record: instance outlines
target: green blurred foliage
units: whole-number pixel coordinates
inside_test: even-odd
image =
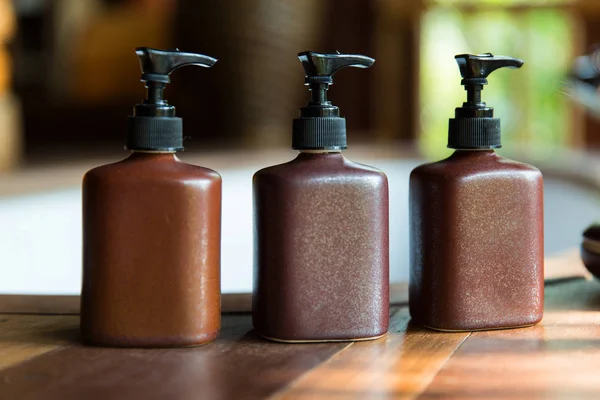
[[[495,117],[502,118],[503,149],[531,151],[534,157],[543,158],[550,157],[555,150],[568,144],[569,132],[572,125],[569,101],[562,93],[563,81],[572,57],[574,38],[573,20],[568,12],[547,7],[516,9],[497,7],[484,7],[461,9],[456,7],[434,6],[425,13],[422,21],[420,67],[421,134],[418,142],[425,157],[436,159],[449,155],[452,151],[446,148],[448,119],[453,117],[455,107],[459,107],[466,98],[458,68],[453,55],[463,53],[489,53],[517,57],[525,60],[525,64],[520,70],[502,69],[493,73],[482,93],[482,100],[495,109]],[[496,4],[519,3],[519,0],[486,0],[477,3],[492,3]],[[438,4],[452,2],[437,0]]]

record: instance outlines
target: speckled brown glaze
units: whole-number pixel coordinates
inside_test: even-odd
[[[516,327],[534,324],[541,320],[543,311],[543,180],[539,169],[500,157],[492,151],[456,151],[452,156],[442,161],[417,167],[410,176],[410,311],[412,319],[417,323],[437,330],[478,330]]]
[[[221,177],[214,171],[180,162],[173,153],[154,154],[134,153],[124,161],[93,169],[85,175],[83,184],[83,275],[81,321],[81,332],[84,343],[113,346],[150,347],[190,346],[203,344],[216,338],[220,328],[220,234],[221,212]]]
[[[255,249],[253,305],[253,325],[260,335],[276,340],[292,342],[346,340],[375,338],[387,333],[389,321],[389,308],[388,187],[386,175],[377,169],[347,161],[340,153],[300,154],[296,159],[288,163],[264,169],[256,173],[253,180],[254,193]]]

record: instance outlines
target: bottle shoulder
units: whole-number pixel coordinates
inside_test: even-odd
[[[221,176],[215,171],[211,169],[186,163],[174,157],[170,159],[166,158],[161,158],[153,159],[149,157],[142,160],[129,157],[123,160],[91,169],[84,176],[83,180],[84,184],[91,182],[123,182],[127,183],[152,181],[153,182],[187,182],[192,181],[217,182],[221,182]]]
[[[358,163],[348,160],[340,155],[339,157],[323,158],[316,157],[313,159],[307,157],[303,158],[299,157],[286,163],[276,165],[264,168],[256,172],[254,176],[254,181],[261,180],[307,181],[327,179],[332,182],[337,180],[362,179],[378,180],[387,183],[387,176],[380,170],[374,167]]]
[[[541,171],[537,168],[528,164],[492,154],[487,156],[461,157],[457,157],[451,156],[443,160],[423,164],[415,168],[411,173],[411,180],[417,179],[441,177],[445,179],[457,178],[458,179],[462,177],[466,178],[471,177],[496,175],[503,178],[518,177],[526,177],[536,179],[542,179]]]

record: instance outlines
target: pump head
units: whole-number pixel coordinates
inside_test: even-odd
[[[455,118],[449,120],[449,130],[448,147],[456,149],[491,149],[501,147],[500,134],[500,119],[493,117],[493,108],[488,106],[481,99],[481,93],[483,86],[488,84],[487,77],[494,71],[502,67],[519,68],[524,64],[524,60],[503,56],[495,56],[490,53],[476,55],[462,54],[455,56],[462,78],[461,83],[467,92],[467,101],[463,103],[461,107],[455,109]]]
[[[157,151],[175,151],[182,150],[182,119],[175,116],[175,107],[167,103],[163,96],[163,91],[170,80],[170,74],[175,70],[181,67],[191,65],[195,66],[210,67],[216,63],[217,59],[201,54],[181,52],[177,49],[171,50],[161,50],[144,47],[139,47],[134,51],[138,57],[142,73],[141,78],[147,89],[147,98],[141,103],[135,105],[133,117],[129,117],[129,127],[126,148],[130,150]]]
[[[294,120],[292,148],[300,150],[340,150],[346,148],[346,130],[345,119],[339,117],[339,109],[327,100],[327,92],[329,85],[333,84],[332,76],[339,70],[346,67],[368,68],[374,64],[374,59],[363,55],[332,53],[319,53],[308,51],[297,54],[305,71],[305,82],[311,93],[311,99],[306,107],[300,108],[300,117]]]
[[[141,81],[146,83],[147,93],[147,97],[142,104],[135,105],[134,115],[139,116],[162,117],[175,117],[175,107],[168,105],[163,98],[163,91],[168,83],[170,83],[170,74],[175,70],[181,67],[191,65],[195,66],[210,67],[215,64],[217,60],[211,57],[200,54],[181,52],[177,49],[167,51],[143,47],[138,47],[135,51],[138,56],[142,73],[141,77]]]

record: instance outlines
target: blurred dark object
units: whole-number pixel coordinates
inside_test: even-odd
[[[223,142],[236,146],[241,144],[258,146],[289,145],[292,120],[297,114],[297,110],[305,93],[296,55],[299,51],[322,47],[321,39],[326,32],[331,1],[309,0],[286,2],[275,0],[199,2],[194,0],[180,0],[175,31],[176,42],[180,49],[208,54],[220,60],[210,75],[183,71],[173,83],[177,93],[178,112],[186,121],[186,126],[203,126],[203,132],[188,132],[192,137],[185,146],[192,149],[200,137]]]
[[[258,146],[289,146],[293,119],[298,116],[298,109],[309,98],[304,89],[296,54],[307,49],[363,53],[387,60],[361,76],[351,70],[339,78],[328,96],[339,107],[341,115],[349,115],[348,128],[353,143],[378,140],[413,139],[417,131],[418,41],[419,22],[423,1],[365,0],[263,0],[204,2],[184,0],[31,0],[18,3],[17,16],[21,28],[11,50],[15,61],[14,88],[23,105],[25,153],[27,162],[121,152],[127,116],[131,114],[131,105],[143,99],[144,89],[138,82],[139,70],[133,51],[135,47],[174,48],[213,55],[221,61],[208,75],[185,71],[176,77],[166,95],[177,108],[177,115],[186,119],[184,133],[188,138],[184,144],[188,150]]]
[[[600,41],[600,2],[596,1],[580,0],[574,3],[573,10],[578,19],[578,30],[577,35],[581,38],[581,42],[578,48],[580,54],[595,48]],[[585,107],[588,112],[583,113],[581,130],[583,134],[581,145],[588,149],[600,149],[600,118],[587,107],[597,102],[597,95],[590,90],[585,90],[580,92],[576,95],[580,96],[581,101],[586,103]],[[579,76],[583,78],[589,82],[589,77]],[[575,74],[576,69],[572,70]]]
[[[131,105],[143,98],[144,87],[139,83],[139,67],[133,50],[142,44],[157,47],[171,47],[171,21],[173,1],[134,1],[106,2],[98,0],[62,0],[25,2],[36,6],[16,8],[18,21],[23,24],[12,48],[15,61],[15,89],[23,105],[25,132],[25,157],[30,158],[44,157],[55,158],[71,157],[79,152],[97,152],[103,148],[120,151],[125,136],[126,118],[131,112]]]
[[[600,48],[588,55],[580,56],[573,61],[573,66],[567,79],[568,91],[572,99],[584,107],[591,114],[595,117],[600,119],[600,95],[597,90],[600,86]]]
[[[12,75],[13,67],[11,58],[7,47],[13,39],[17,28],[17,23],[12,1],[8,0],[0,0],[0,172],[7,171],[17,166],[21,159],[21,140],[22,133],[20,127],[20,105],[17,99],[12,92]]]
[[[328,98],[340,108],[340,116],[351,115],[347,123],[349,136],[353,143],[400,139],[413,139],[417,130],[418,46],[419,19],[423,1],[365,0],[299,0],[284,2],[270,0],[203,2],[180,0],[175,27],[175,41],[181,49],[214,55],[220,60],[213,73],[218,76],[202,76],[186,70],[178,80],[183,83],[176,86],[178,110],[188,125],[207,127],[204,132],[190,132],[192,139],[185,145],[189,149],[200,146],[199,137],[223,142],[230,146],[290,146],[290,135],[293,119],[298,116],[298,109],[309,97],[303,89],[295,54],[309,49],[324,52],[335,51],[366,54],[384,60],[366,74],[352,69],[339,77],[329,91]],[[198,109],[209,110],[200,114]],[[203,96],[196,94],[201,89]]]
[[[571,96],[574,100],[583,106],[593,116],[597,119],[600,119],[600,94],[598,90],[600,86],[600,48],[598,48],[590,54],[578,57],[574,60],[572,68],[568,78],[568,89]],[[592,223],[583,233],[582,243],[580,249],[581,258],[585,266],[596,278],[600,278],[600,223]]]
[[[583,263],[590,273],[592,273],[596,278],[600,279],[600,223],[594,223],[587,228],[583,233],[583,239],[580,251]]]
[[[577,57],[573,63],[573,67],[571,71],[570,78],[589,84],[597,88],[600,84],[600,48],[588,55]]]

